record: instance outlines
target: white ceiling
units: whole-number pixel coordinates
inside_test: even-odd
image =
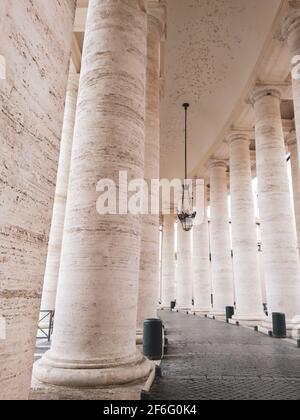
[[[168,32],[165,50],[165,86],[161,109],[161,176],[170,178],[183,176],[184,118],[182,103],[188,101],[191,105],[189,123],[189,168],[191,172],[202,162],[217,141],[252,74],[264,47],[273,23],[281,5],[281,0],[168,0]]]
[[[258,80],[264,82],[281,83],[286,82],[289,72],[289,57],[287,48],[279,38],[281,21],[286,11],[288,0],[166,0],[168,4],[167,37],[163,50],[164,85],[161,108],[161,177],[173,178],[184,176],[184,116],[182,104],[187,101],[191,104],[189,115],[189,171],[191,175],[206,176],[205,166],[209,158],[213,156],[224,158],[228,155],[228,149],[224,142],[224,136],[229,127],[234,126],[241,128],[251,129],[254,123],[252,107],[245,103],[251,84]],[[88,0],[78,0],[76,18],[74,28],[75,32],[72,53],[74,66],[79,71]],[[283,115],[289,114],[290,104],[286,104]],[[286,88],[285,99],[290,99],[290,92]],[[287,120],[286,131],[290,130],[290,124]]]

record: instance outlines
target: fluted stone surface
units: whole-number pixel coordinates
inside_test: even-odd
[[[221,316],[225,314],[225,310],[226,306],[233,306],[234,302],[234,295],[233,276],[230,239],[228,205],[227,173],[227,166],[226,162],[220,161],[212,161],[210,164],[210,192],[211,214],[211,243],[212,265],[212,275],[213,305],[212,314]]]
[[[0,0],[0,13],[1,54],[7,60],[6,80],[0,80],[0,147],[1,153],[0,176],[0,317],[0,326],[6,325],[6,340],[3,328],[0,329],[0,399],[28,399],[43,278],[46,262],[48,238],[50,228],[62,126],[65,94],[66,90],[75,4],[74,0],[43,2],[39,0]]]
[[[233,133],[228,137],[230,157],[230,179],[232,232],[233,250],[234,257],[233,259],[236,299],[236,309],[235,320],[254,322],[264,318],[263,312],[261,287],[259,275],[259,265],[257,247],[257,238],[255,214],[254,203],[249,145],[250,145],[250,138],[244,133]]]
[[[193,280],[192,257],[192,236],[191,232],[185,232],[182,228],[179,222],[177,228],[177,255],[176,278],[176,293],[177,309],[182,310],[191,310],[192,306],[193,292]]]
[[[163,23],[155,16],[155,11],[150,7],[148,11],[147,59],[146,84],[146,108],[145,131],[145,179],[149,187],[149,208],[151,201],[151,180],[159,179],[160,175],[160,42],[163,29]],[[143,328],[143,321],[150,318],[157,318],[158,299],[160,266],[159,265],[159,214],[148,214],[142,216],[142,229],[141,248],[138,303],[137,326],[137,334],[141,336]]]
[[[300,244],[300,168],[299,164],[298,151],[296,133],[292,132],[289,136],[287,140],[288,147],[290,152],[291,164],[292,177],[293,193],[294,206],[296,225],[297,230],[298,248]]]
[[[300,59],[300,3],[296,1],[290,1],[289,4],[289,10],[283,24],[283,36],[287,41],[290,52],[292,68],[292,80],[293,92],[295,115],[295,122],[297,135],[298,151],[299,162],[300,160],[300,73],[299,69]]]
[[[95,208],[99,195],[96,190],[97,183],[102,179],[114,180],[119,188],[119,170],[128,171],[128,180],[143,178],[144,172],[146,34],[146,13],[140,0],[90,0],[88,11],[79,90],[64,234],[62,250],[62,259],[56,305],[56,314],[52,348],[34,368],[35,378],[44,383],[69,387],[93,387],[128,383],[145,377],[150,372],[150,365],[136,349],[136,324],[140,247],[140,219],[134,215],[100,215]]]
[[[300,272],[295,223],[293,218],[292,203],[290,193],[283,133],[280,108],[280,92],[273,87],[258,87],[253,95],[256,123],[256,149],[259,204],[261,223],[261,231],[263,251],[263,260],[266,283],[269,314],[273,312],[282,312],[286,314],[287,319],[290,323],[296,315],[300,315]]]
[[[71,158],[75,119],[79,79],[79,75],[70,73],[68,82],[64,118],[62,135],[57,179],[52,221],[50,235],[46,268],[44,280],[41,308],[43,310],[55,310],[55,305],[56,295],[59,272],[63,234],[67,196]]]
[[[211,295],[212,291],[211,276],[210,251],[209,234],[209,230],[207,214],[208,200],[208,189],[205,187],[203,204],[204,210],[200,208],[196,209],[198,215],[204,214],[203,220],[201,224],[196,223],[193,229],[193,278],[194,286],[193,284],[194,296],[194,308],[195,312],[205,313],[209,313],[211,309]]]
[[[170,302],[175,300],[176,293],[175,282],[175,225],[174,227],[175,220],[173,215],[165,215],[163,222],[163,231],[162,254],[162,308],[170,308]]]

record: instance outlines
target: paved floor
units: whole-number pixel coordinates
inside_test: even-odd
[[[167,331],[169,343],[168,353],[162,363],[162,377],[157,379],[151,391],[150,399],[155,400],[300,400],[300,350],[285,341],[276,340],[247,329],[211,320],[164,311],[160,313]]]

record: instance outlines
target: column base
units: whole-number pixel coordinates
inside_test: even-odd
[[[287,336],[287,338],[299,339],[300,337],[300,321],[286,320]],[[271,332],[273,331],[273,324],[271,319],[268,318],[262,322],[262,328],[263,328]]]
[[[136,331],[136,344],[139,345],[143,345],[143,330],[140,329]]]
[[[262,315],[257,314],[255,315],[248,314],[250,315],[239,315],[237,314],[232,317],[232,321],[236,322],[237,323],[241,326],[255,327],[260,326],[261,326],[264,321],[266,321],[267,317],[262,314]]]
[[[120,400],[127,401],[137,401],[141,400],[141,395],[143,391],[148,392],[154,381],[155,380],[156,364],[152,363],[152,369],[147,377],[129,384],[112,386],[100,388],[100,387],[87,388],[65,387],[41,383],[33,378],[29,400],[96,400],[116,401]]]
[[[56,359],[51,357],[51,349],[44,357],[35,363],[33,369],[33,378],[41,383],[55,386],[71,388],[95,388],[127,384],[144,379],[149,375],[152,368],[151,362],[144,357],[140,352],[137,352],[130,357],[112,360],[77,362],[79,361],[65,361]]]
[[[180,313],[190,314],[192,310],[192,308],[191,307],[177,306],[176,309],[177,312]]]
[[[196,308],[193,310],[194,314],[195,315],[204,317],[210,314],[211,309],[210,308],[206,309],[198,309]]]

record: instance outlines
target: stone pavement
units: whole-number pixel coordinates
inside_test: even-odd
[[[271,338],[247,329],[203,318],[162,311],[160,314],[164,322],[169,342],[168,352],[162,363],[162,378],[157,378],[152,388],[150,396],[150,400],[300,400],[300,350],[289,343]]]

